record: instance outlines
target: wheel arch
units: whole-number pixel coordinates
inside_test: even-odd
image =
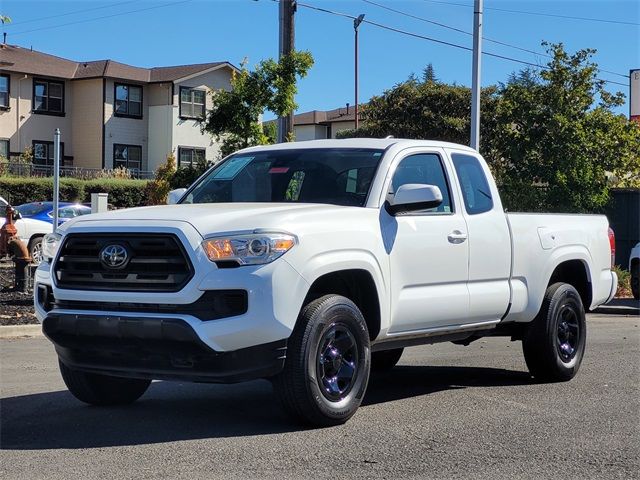
[[[582,259],[570,259],[564,260],[557,264],[549,277],[547,284],[547,288],[551,285],[559,282],[566,283],[573,286],[577,290],[579,294],[585,310],[589,310],[593,297],[593,288],[588,264]]]
[[[315,278],[311,284],[303,303],[305,305],[314,299],[324,295],[331,294],[341,295],[353,301],[363,314],[368,327],[370,339],[374,340],[380,333],[382,319],[380,298],[377,286],[372,274],[366,269],[360,268],[351,268],[327,272]]]

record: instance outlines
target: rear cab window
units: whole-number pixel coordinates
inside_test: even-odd
[[[452,153],[451,156],[461,189],[466,211],[470,215],[474,215],[486,212],[492,210],[493,206],[493,200],[488,182],[484,171],[480,162],[475,156],[459,153]]]

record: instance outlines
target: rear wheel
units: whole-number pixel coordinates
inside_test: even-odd
[[[273,381],[275,390],[287,412],[301,422],[318,426],[330,426],[344,423],[355,414],[365,394],[370,370],[370,342],[366,323],[360,311],[352,301],[339,295],[327,295],[310,302],[302,310],[295,328],[289,340],[284,370]]]
[[[120,405],[129,404],[135,401],[143,395],[151,382],[150,380],[136,379],[116,377],[79,371],[71,368],[59,361],[60,372],[67,387],[72,394],[80,401],[93,405],[105,406],[110,405]]]
[[[371,367],[372,371],[386,371],[392,369],[397,363],[400,359],[403,353],[404,348],[402,348],[373,352],[371,356]]]
[[[538,381],[567,381],[574,377],[580,367],[586,344],[586,323],[584,310],[580,296],[573,286],[563,283],[556,283],[548,287],[540,311],[529,327],[523,340],[523,349],[526,363],[531,373]]]
[[[637,261],[631,268],[631,279],[630,279],[632,294],[635,300],[640,299],[639,288],[640,278],[640,265]]]

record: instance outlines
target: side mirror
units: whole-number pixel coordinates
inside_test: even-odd
[[[15,221],[21,219],[22,217],[21,213],[19,211],[15,210],[13,213],[13,220]]]
[[[419,184],[405,184],[400,186],[394,194],[388,193],[385,206],[391,215],[396,215],[401,213],[434,208],[440,205],[443,200],[442,194],[439,187],[433,185]]]
[[[178,188],[180,189],[175,189],[170,191],[168,195],[167,202],[167,204],[171,205],[172,204],[176,204],[187,190],[186,188]]]

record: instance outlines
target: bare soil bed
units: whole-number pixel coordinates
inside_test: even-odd
[[[0,326],[9,325],[36,324],[38,323],[34,313],[33,300],[33,292],[26,293],[18,292],[13,290],[14,278],[14,266],[12,262],[8,261],[0,261]]]

